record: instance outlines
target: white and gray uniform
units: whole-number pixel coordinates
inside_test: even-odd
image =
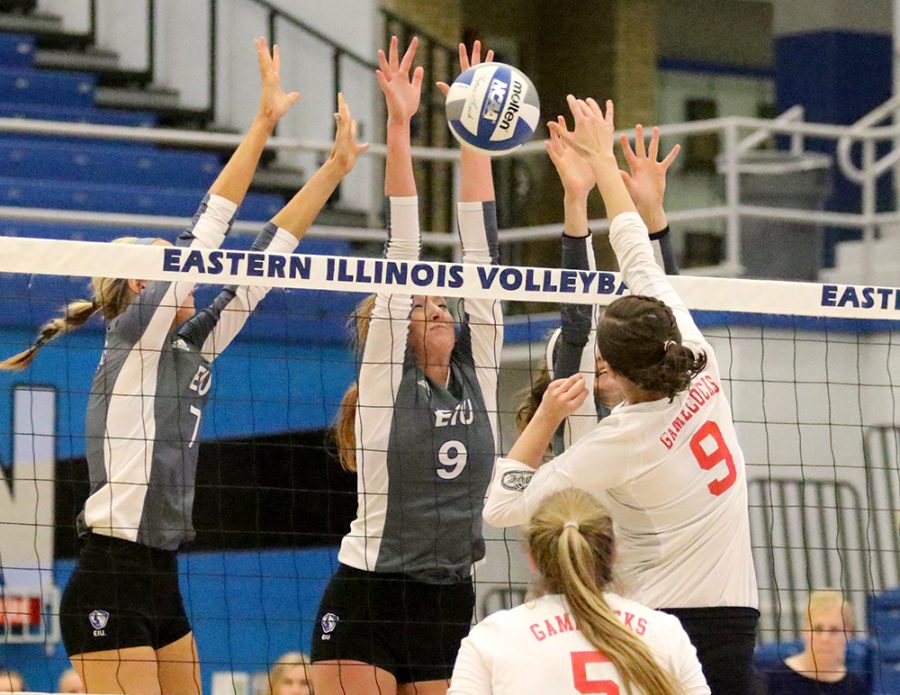
[[[462,643],[454,670],[448,695],[521,695],[527,693],[552,693],[556,695],[575,695],[579,693],[619,693],[623,682],[616,668],[581,634],[563,595],[549,594],[512,609],[496,612],[474,627]],[[603,597],[622,623],[647,644],[659,664],[676,679],[685,695],[708,695],[710,690],[705,680],[694,648],[678,619],[607,591]],[[635,687],[631,691],[633,695],[651,695]]]
[[[525,524],[546,496],[572,486],[597,494],[607,491],[606,502],[617,529],[617,572],[628,597],[657,608],[728,607],[756,607],[759,600],[751,552],[745,464],[714,352],[692,319],[690,313],[654,259],[645,225],[636,213],[622,213],[612,221],[610,238],[631,293],[659,298],[674,312],[684,345],[707,355],[708,366],[693,379],[689,388],[670,399],[619,405],[584,437],[536,471],[512,459],[499,459],[485,508],[485,520],[497,527]],[[529,485],[521,485],[532,474]]]
[[[472,564],[484,557],[481,513],[497,450],[497,372],[503,341],[503,320],[500,300],[467,299],[460,304],[459,331],[450,364],[449,384],[437,384],[418,366],[407,344],[412,299],[410,295],[377,295],[359,371],[356,428],[358,483],[358,513],[340,547],[339,562],[364,571],[402,574],[422,583],[449,584],[469,580]],[[458,203],[459,232],[463,247],[463,263],[497,263],[496,209],[493,202]],[[390,198],[390,228],[385,258],[412,261],[419,260],[419,231],[417,197]]]
[[[192,520],[199,434],[204,406],[212,385],[211,363],[230,344],[268,289],[260,287],[225,287],[211,305],[173,332],[177,308],[193,290],[195,282],[156,282],[150,282],[122,313],[107,324],[104,353],[93,380],[86,419],[87,455],[91,489],[78,523],[80,534],[92,533],[126,540],[164,550],[174,550],[195,536]],[[188,229],[180,235],[176,244],[193,248],[218,248],[233,223],[237,205],[218,195],[206,196]],[[254,250],[290,253],[298,245],[295,236],[269,223],[253,243]]]

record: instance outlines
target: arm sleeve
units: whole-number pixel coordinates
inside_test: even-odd
[[[456,660],[449,689],[447,695],[492,695],[492,689],[491,670],[486,658],[479,650],[474,641],[472,635],[462,641]],[[478,625],[472,631],[478,630]]]
[[[673,312],[682,335],[682,343],[696,351],[704,351],[712,358],[712,349],[700,332],[684,303],[671,285],[663,271],[655,261],[652,248],[645,225],[638,214],[634,212],[627,212],[618,215],[612,220],[610,230],[610,241],[614,250],[626,284],[632,294],[650,296],[662,300]]]
[[[504,338],[502,303],[498,299],[468,298],[461,303],[462,322],[459,349],[470,354],[494,434],[495,448],[499,448],[498,391],[498,371]],[[494,201],[481,202],[458,202],[458,230],[463,250],[463,262],[475,264],[497,264],[499,259],[497,232],[496,206]]]
[[[671,242],[670,227],[666,226],[663,230],[650,234],[650,239],[653,244],[654,252],[658,262],[663,268],[666,275],[679,275],[680,271]]]
[[[155,281],[150,283],[110,325],[110,331],[119,331],[130,339],[138,349],[159,350],[169,334],[179,306],[193,289],[196,283],[192,281]],[[231,228],[237,208],[235,204],[223,197],[211,194],[205,197],[193,219],[190,227],[179,235],[175,245],[191,248],[219,248]]]
[[[180,329],[179,334],[189,342],[199,347],[205,359],[212,361],[225,350],[240,331],[259,302],[266,296],[271,288],[256,286],[238,286],[232,285],[224,288],[210,305],[200,312]],[[295,250],[299,242],[297,237],[269,222],[251,245],[252,250],[289,254]]]
[[[402,379],[412,299],[410,295],[377,294],[375,300],[361,361],[358,380],[359,395],[357,413],[357,446],[364,454],[365,450],[387,451],[396,394]],[[388,235],[384,257],[390,260],[418,260],[420,252],[420,233],[418,215],[418,197],[390,197]]]
[[[566,378],[578,372],[582,373],[589,395],[594,391],[595,370],[594,347],[596,339],[597,312],[595,306],[587,304],[561,304],[561,329],[558,337],[554,334],[555,344],[549,351],[548,368],[552,379]],[[596,270],[591,234],[581,238],[563,234],[562,239],[562,267],[577,270]],[[566,419],[563,425],[562,440],[564,448],[568,449],[596,426],[598,414],[592,394],[574,414]]]
[[[521,525],[527,523],[543,499],[551,494],[570,487],[576,487],[596,495],[626,482],[629,478],[630,452],[637,446],[632,435],[622,424],[623,417],[609,416],[586,437],[577,442],[562,454],[543,464],[536,472],[528,466],[512,459],[502,458],[498,459],[483,513],[484,520],[498,528]]]

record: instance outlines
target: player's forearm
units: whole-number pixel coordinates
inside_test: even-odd
[[[564,232],[566,236],[582,238],[589,235],[587,196],[571,194],[567,192],[564,198]]]
[[[275,120],[258,113],[242,141],[210,188],[208,193],[222,196],[237,205],[241,204],[248,190],[266,143],[275,125]]]
[[[478,202],[491,201],[495,199],[495,193],[492,172],[492,164],[489,156],[476,152],[466,147],[462,147],[460,155],[461,159],[460,174],[460,202]]]
[[[561,423],[560,419],[550,415],[539,408],[508,454],[508,458],[529,466],[537,469],[541,464],[554,434]]]
[[[610,221],[623,212],[635,212],[636,208],[621,177],[615,157],[611,154],[596,155],[589,161],[606,209],[607,217]]]
[[[641,207],[638,211],[647,226],[650,233],[655,234],[665,229],[668,225],[666,213],[661,203],[653,206]]]
[[[303,237],[333,193],[343,177],[339,165],[329,158],[318,170],[292,199],[272,218],[272,222],[278,227],[286,230],[299,240]]]
[[[411,137],[410,122],[406,120],[397,120],[389,119],[387,126],[387,149],[385,179],[385,195],[391,197],[400,197],[415,196],[417,193],[413,170],[411,152]]]

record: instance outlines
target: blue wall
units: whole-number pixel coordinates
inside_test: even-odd
[[[775,56],[776,104],[779,113],[799,103],[806,109],[806,121],[844,125],[851,124],[892,96],[892,36],[848,31],[819,31],[777,37],[774,42]],[[824,206],[829,211],[858,212],[860,203],[860,187],[838,175],[835,168],[833,193]],[[834,244],[841,240],[861,238],[859,230],[827,229],[825,239],[824,264],[831,267],[834,262]],[[889,176],[884,176],[879,187],[879,208],[886,209],[892,203],[892,184]],[[806,141],[808,149],[834,154],[836,148],[834,141],[810,140]]]
[[[337,564],[336,549],[314,549],[310,550],[182,554],[179,565],[180,583],[187,611],[197,639],[203,676],[203,691],[210,693],[212,673],[216,671],[265,671],[285,652],[295,650],[309,651],[312,627],[322,593]],[[40,645],[0,645],[0,663],[20,671],[31,689],[54,691],[59,675],[69,666],[62,643],[49,653]],[[56,562],[56,584],[64,588],[73,567],[73,561]]]

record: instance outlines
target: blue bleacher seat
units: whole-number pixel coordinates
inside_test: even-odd
[[[875,647],[872,663],[872,683],[874,695],[895,695],[900,692],[900,644],[895,643],[892,645]]]
[[[104,184],[38,179],[16,179],[0,176],[0,205],[60,209],[86,210],[151,215],[192,216],[205,193],[204,188],[188,189],[166,188],[148,186]],[[280,197],[271,194],[247,194],[239,214],[241,220],[267,220],[277,212],[284,203]]]
[[[33,63],[35,48],[35,41],[34,37],[24,34],[1,33],[0,36],[0,66],[7,67],[30,67]]]
[[[93,105],[96,77],[88,73],[83,73],[41,70],[33,70],[29,68],[0,68],[0,102],[19,102],[78,107],[89,107]]]
[[[895,644],[900,647],[900,589],[893,589],[874,595],[867,596],[867,617],[870,634],[882,644]]]
[[[22,103],[12,103],[0,101],[0,117],[9,118],[25,118],[39,120],[88,123],[138,127],[154,127],[158,121],[157,115],[148,112],[134,111],[126,111],[111,109],[99,109],[88,107],[67,107],[54,105]],[[69,138],[78,141],[85,141],[81,138]]]
[[[152,185],[172,187],[183,186],[206,189],[214,180],[222,166],[218,157],[212,154],[155,149],[147,146],[119,146],[114,144],[80,143],[64,143],[7,138],[0,135],[0,169],[6,177],[49,179],[65,178],[85,182]]]

